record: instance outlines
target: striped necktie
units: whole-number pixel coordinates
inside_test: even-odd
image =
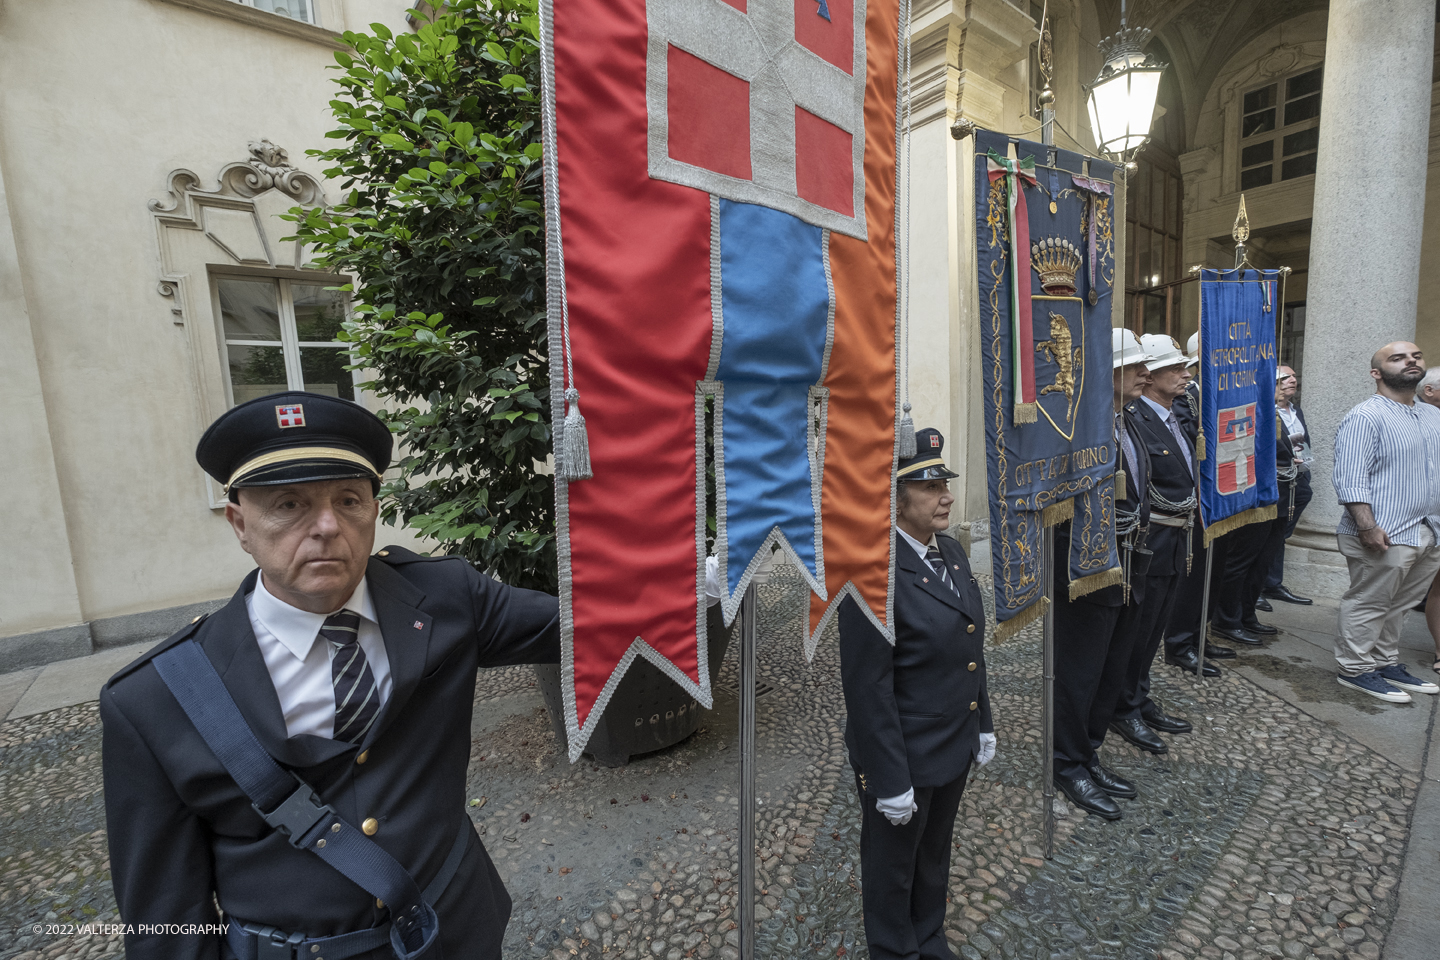
[[[358,642],[359,614],[347,609],[327,617],[319,633],[333,647],[332,678],[336,707],[333,738],[357,744],[364,738],[379,712],[379,691],[368,661]]]
[[[927,548],[926,559],[945,585],[958,595],[959,592],[952,580],[937,546],[931,546]]]

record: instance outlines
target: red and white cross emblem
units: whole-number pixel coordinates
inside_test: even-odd
[[[691,186],[727,199],[759,204],[793,214],[808,223],[865,239],[864,184],[865,0],[648,0],[646,7],[649,33],[647,57],[648,163],[651,177]]]
[[[279,428],[284,429],[305,426],[304,412],[302,403],[292,405],[276,405],[275,409]]]
[[[1252,403],[1235,407],[1222,409],[1218,413],[1217,429],[1218,433],[1216,475],[1216,488],[1221,495],[1229,495],[1244,492],[1256,484],[1254,467],[1256,427],[1256,403]]]

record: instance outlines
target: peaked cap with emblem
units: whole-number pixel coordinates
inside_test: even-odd
[[[208,428],[197,445],[196,458],[203,470],[224,487],[233,502],[238,502],[237,488],[365,477],[376,487],[391,458],[393,442],[389,429],[375,415],[354,402],[311,392],[294,391],[265,396],[239,405],[224,413]]]
[[[908,458],[901,458],[897,466],[897,481],[910,481],[954,478],[959,476],[947,468],[942,458],[944,438],[936,428],[927,428],[916,431],[916,456]]]

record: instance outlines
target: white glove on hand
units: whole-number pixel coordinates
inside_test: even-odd
[[[713,555],[706,557],[706,567],[705,584],[707,608],[720,602],[722,595],[722,590],[719,577],[718,562],[718,556]]]
[[[903,825],[909,822],[913,813],[918,811],[918,807],[914,802],[914,792],[913,787],[897,797],[877,799],[876,804],[877,810],[883,814],[893,825]]]
[[[976,762],[983,767],[995,757],[997,746],[997,739],[995,733],[980,733],[979,738],[979,750],[976,756]]]

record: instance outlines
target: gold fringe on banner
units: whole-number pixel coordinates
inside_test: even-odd
[[[1042,527],[1050,527],[1073,519],[1075,506],[1073,497],[1045,508],[1042,512]]]
[[[1212,541],[1216,538],[1246,525],[1274,520],[1277,515],[1276,504],[1272,504],[1243,511],[1205,527],[1204,532],[1204,544],[1208,547]]]
[[[1016,424],[1033,423],[1037,422],[1038,416],[1038,403],[1015,403],[1013,409],[1013,422]]]
[[[1115,474],[1113,499],[1117,502],[1122,501],[1127,499],[1127,476],[1125,470],[1117,470]]]
[[[1069,585],[1069,599],[1073,601],[1082,596],[1123,582],[1123,569],[1118,566],[1108,570],[1076,580],[1071,581]]]
[[[997,623],[994,634],[994,641],[998,643],[1010,639],[1031,623],[1042,616],[1050,603],[1047,598],[1042,597],[1036,602],[1020,611],[1009,619],[1003,622]]]

